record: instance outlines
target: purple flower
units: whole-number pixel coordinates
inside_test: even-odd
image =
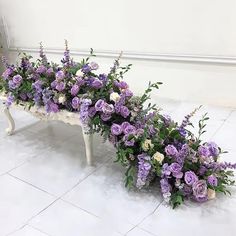
[[[176,148],[174,148],[176,147],[172,145],[168,145],[165,147],[165,151],[168,156],[172,157],[176,157],[178,154],[178,152]]]
[[[196,175],[193,171],[187,171],[186,173],[185,171],[184,179],[187,185],[192,186],[197,180],[198,182],[198,177]]]
[[[65,74],[64,71],[60,70],[56,73],[56,79],[59,81],[63,80],[65,78]]]
[[[52,112],[55,113],[59,111],[58,105],[55,103],[51,101],[48,101],[46,104],[46,112],[48,113]]]
[[[142,188],[146,183],[147,178],[151,169],[151,165],[149,161],[150,161],[151,157],[144,153],[139,155],[138,156],[138,169],[137,180],[136,184],[137,188]]]
[[[12,81],[14,80],[9,80],[8,85],[10,89],[15,89],[19,86]]]
[[[112,134],[117,136],[121,134],[122,133],[122,129],[120,125],[117,124],[113,124],[111,127],[111,132]]]
[[[207,146],[203,145],[205,146],[199,146],[198,148],[198,152],[199,156],[205,157],[209,157],[211,154]]]
[[[91,87],[98,89],[102,87],[103,85],[103,84],[100,80],[96,79],[92,82]]]
[[[119,81],[121,82],[115,81],[114,84],[115,86],[121,89],[127,89],[128,88],[128,84],[124,81]]]
[[[200,166],[199,171],[198,169],[198,174],[201,176],[205,175],[206,171],[207,173],[207,168],[204,166]]]
[[[21,100],[26,101],[27,99],[27,94],[25,93],[20,93],[20,95],[19,95],[21,99]]]
[[[125,136],[124,134],[123,140],[125,144],[125,146],[134,146],[135,142],[134,137],[132,135],[128,134],[126,134]]]
[[[161,117],[163,117],[163,121],[166,126],[169,126],[171,124],[172,120],[170,116],[165,114]]]
[[[76,84],[72,86],[71,90],[71,94],[72,96],[76,96],[78,94],[80,87]]]
[[[178,163],[174,163],[176,162],[172,163],[169,167],[170,170],[173,176],[177,178],[182,178],[183,174],[181,171],[182,170],[182,166]]]
[[[168,179],[164,178],[160,180],[161,192],[164,194],[169,193],[171,190],[171,185],[169,184]]]
[[[53,68],[49,67],[51,68],[47,69],[46,73],[49,77],[53,72]]]
[[[77,97],[75,97],[73,98],[71,103],[73,108],[76,109],[78,109],[80,104],[80,99]]]
[[[139,128],[139,129],[136,130],[135,135],[138,137],[142,136],[144,133],[144,129]]]
[[[2,76],[4,80],[7,80],[9,77],[13,72],[14,71],[10,68],[8,68],[3,72]]]
[[[95,103],[95,107],[96,111],[102,111],[103,107],[105,103],[105,101],[101,99],[100,99]]]
[[[126,89],[121,93],[123,93],[125,97],[132,97],[133,96],[133,92],[131,90],[127,89]]]
[[[111,115],[110,114],[106,114],[102,113],[100,116],[103,121],[108,121],[111,117]]]
[[[10,94],[7,96],[6,105],[7,107],[11,106],[14,101],[14,96]]]
[[[89,117],[94,117],[97,111],[96,111],[95,107],[90,107],[88,111],[89,115]]]
[[[103,107],[102,108],[103,113],[108,114],[110,114],[110,116],[113,112],[114,114],[114,106],[112,104],[104,103]]]
[[[65,88],[65,83],[63,82],[57,82],[56,87],[55,86],[56,90],[58,90],[60,92],[64,90]]]
[[[131,124],[130,123],[125,121],[125,123],[124,121],[121,125],[123,133],[124,132],[126,128],[127,127]]]
[[[136,130],[136,128],[132,125],[129,124],[124,130],[124,134],[135,134]],[[123,130],[123,127],[122,128]]]
[[[164,163],[162,167],[162,176],[169,176],[171,174],[170,167],[168,164],[169,163]]]
[[[32,88],[34,88],[35,89],[37,93],[41,93],[42,91],[42,86],[43,82],[41,80],[37,80],[32,84]]]
[[[91,71],[91,67],[87,64],[85,64],[81,69],[81,70],[83,73],[87,73]]]
[[[219,149],[218,145],[214,142],[208,142],[207,145],[210,152],[210,155],[214,157],[217,157],[219,154]]]
[[[36,70],[36,72],[40,74],[44,74],[45,73],[47,69],[44,65],[40,65]]]
[[[213,186],[217,186],[218,184],[218,179],[215,177],[217,176],[211,175],[209,177],[208,175],[207,181],[209,185]]]
[[[107,80],[107,75],[105,74],[100,74],[98,78],[100,80],[104,83],[102,84],[106,84]]]
[[[12,80],[14,80],[12,81],[16,84],[21,84],[22,80],[22,77],[19,75],[15,75]]]
[[[91,70],[97,70],[99,67],[97,63],[95,62],[90,62],[90,66]]]
[[[125,118],[127,118],[128,117],[130,113],[129,109],[125,106],[121,106],[120,110],[120,114]]]
[[[192,187],[193,193],[193,195],[196,201],[201,202],[203,202],[207,200],[207,185],[205,180],[199,180],[195,182]]]

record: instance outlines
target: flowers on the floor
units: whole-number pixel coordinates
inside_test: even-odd
[[[79,113],[82,124],[87,128],[87,132],[99,132],[104,138],[109,140],[117,149],[116,161],[126,167],[125,181],[127,188],[136,185],[137,189],[151,185],[159,185],[165,201],[176,207],[186,199],[192,199],[198,202],[203,202],[214,198],[216,192],[230,193],[226,187],[235,183],[232,179],[233,173],[230,169],[236,169],[236,164],[219,162],[219,156],[224,152],[213,142],[205,142],[200,139],[205,130],[205,122],[209,119],[205,114],[199,122],[198,136],[193,134],[188,127],[192,126],[190,119],[199,109],[196,109],[184,118],[183,122],[179,124],[172,120],[170,116],[162,114],[155,105],[148,103],[151,91],[158,88],[161,83],[150,83],[142,96],[135,96],[123,78],[124,74],[130,69],[131,65],[122,67],[117,59],[108,73],[98,73],[99,65],[90,59],[94,57],[92,49],[90,57],[76,63],[71,57],[66,42],[66,49],[60,65],[49,63],[41,44],[40,49],[40,57],[36,62],[32,62],[30,56],[24,54],[18,65],[10,65],[3,59],[6,69],[2,75],[0,82],[0,90],[7,96],[6,107],[14,103],[23,102],[29,106],[44,106],[47,112],[58,112],[63,109]]]

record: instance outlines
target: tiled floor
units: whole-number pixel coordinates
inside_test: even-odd
[[[164,205],[157,189],[152,189],[148,191],[128,191],[123,184],[124,169],[112,161],[116,151],[107,143],[103,144],[99,136],[95,136],[95,167],[88,167],[86,163],[83,142],[80,128],[71,126],[56,122],[44,123],[38,121],[25,112],[13,111],[13,115],[16,121],[17,132],[12,136],[6,136],[4,130],[7,124],[4,118],[0,113],[0,236],[10,235],[15,236],[138,236],[198,235],[219,236],[234,236],[236,231],[236,190],[232,188],[232,197],[220,196],[210,202],[198,205],[188,201],[176,211]],[[211,118],[208,127],[208,131],[205,135],[206,141],[214,140],[230,152],[221,158],[227,161],[236,161],[236,143],[235,139],[236,123],[236,109],[208,106],[204,106],[192,120],[196,121],[206,110]],[[175,101],[161,100],[159,103],[164,110],[171,114],[173,118],[180,121],[184,115],[189,113],[200,104],[182,103]]]

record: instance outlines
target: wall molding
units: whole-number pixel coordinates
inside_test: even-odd
[[[151,52],[126,51],[125,51],[123,51],[122,58],[135,60],[152,61],[160,61],[182,63],[187,63],[210,64],[216,64],[231,65],[236,65],[236,57],[221,56],[205,55],[201,55],[179,54],[162,54]],[[13,52],[17,52],[21,51],[31,53],[35,53],[39,51],[39,48],[23,47],[15,47],[11,46],[11,40],[8,29],[6,21],[4,17],[1,17],[1,27],[0,29],[4,37],[3,41],[7,51]],[[95,50],[97,57],[112,58],[117,58],[120,53],[119,51],[101,50]],[[89,49],[71,49],[70,52],[72,55],[81,56],[85,56],[89,55]],[[62,55],[65,49],[59,48],[45,48],[44,51],[49,54],[58,54]]]

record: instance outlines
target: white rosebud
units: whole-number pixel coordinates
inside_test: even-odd
[[[118,102],[120,99],[120,95],[116,92],[112,92],[110,95],[110,100],[116,102]]]
[[[158,152],[157,152],[153,155],[153,159],[156,159],[154,160],[158,161],[161,165],[164,159],[164,155],[162,153]]]
[[[76,73],[76,76],[81,77],[85,74],[80,70],[82,69],[78,70]]]
[[[145,151],[149,151],[148,150],[153,148],[154,145],[153,145],[151,140],[150,139],[146,139],[142,145],[142,149]]]
[[[66,100],[66,99],[65,95],[60,95],[58,99],[58,101],[60,104],[64,104]]]
[[[208,200],[211,200],[215,198],[216,194],[215,190],[208,188],[207,192]]]

